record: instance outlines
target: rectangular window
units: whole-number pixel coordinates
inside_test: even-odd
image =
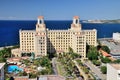
[[[39,44],[43,43],[41,42],[43,41],[39,40]]]

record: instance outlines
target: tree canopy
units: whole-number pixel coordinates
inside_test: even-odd
[[[101,66],[101,72],[104,74],[108,73],[107,72],[107,67],[105,66]]]
[[[116,59],[118,60],[114,60],[113,63],[120,63],[120,59]]]
[[[94,60],[92,61],[94,65],[99,66],[101,65],[101,62],[98,60]]]
[[[10,58],[11,56],[11,48],[5,48],[1,50],[0,51],[0,62],[5,62],[6,60],[6,58]]]
[[[105,63],[110,63],[112,61],[108,58],[106,57],[101,57],[103,56],[100,57],[102,62]]]
[[[108,46],[103,46],[100,48],[108,53],[110,53],[110,48],[109,50]]]
[[[99,54],[96,47],[91,46],[89,50],[88,51],[87,56],[89,60],[98,60],[98,56]]]
[[[70,47],[69,46],[68,50],[70,54],[73,53],[74,53],[72,48]]]

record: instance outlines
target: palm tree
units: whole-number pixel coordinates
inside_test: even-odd
[[[69,46],[69,49],[68,47],[69,54],[73,53],[73,49]]]

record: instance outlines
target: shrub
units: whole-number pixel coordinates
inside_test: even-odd
[[[101,61],[104,63],[110,63],[111,61],[109,58],[105,57],[106,58],[102,57],[101,56]]]
[[[99,66],[101,65],[101,62],[97,60],[94,60],[92,61],[94,65]]]
[[[101,72],[104,74],[108,73],[107,72],[107,67],[105,66],[101,66]]]

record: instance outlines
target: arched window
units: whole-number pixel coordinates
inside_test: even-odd
[[[40,24],[42,24],[42,21],[40,19]]]
[[[79,22],[78,18],[77,20],[76,18],[76,24],[80,23]]]

